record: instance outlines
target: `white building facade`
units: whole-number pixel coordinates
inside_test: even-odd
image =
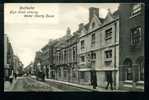
[[[80,83],[84,84],[90,84],[91,80],[91,70],[95,70],[97,78],[97,85],[101,87],[105,87],[106,85],[106,81],[105,72],[111,69],[114,82],[115,89],[116,88],[118,88],[119,80],[118,70],[119,60],[119,18],[115,16],[109,11],[106,17],[106,18],[103,19],[99,17],[99,9],[97,8],[93,8],[93,7],[89,9],[89,23],[88,23],[85,25],[82,24],[82,29],[78,44],[78,48],[79,64],[78,63],[79,69]]]

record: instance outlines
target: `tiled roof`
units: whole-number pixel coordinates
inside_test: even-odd
[[[87,31],[89,27],[89,23],[88,23],[84,25],[84,26]]]
[[[115,18],[119,16],[119,10],[115,11],[113,14],[114,19]]]
[[[101,22],[102,23],[103,23],[105,19],[103,18],[98,17]]]

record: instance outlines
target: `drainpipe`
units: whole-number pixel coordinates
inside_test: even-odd
[[[116,79],[117,81],[116,76],[116,71],[117,73],[116,68],[116,38],[117,28],[116,24],[117,25],[116,21],[114,24],[115,26],[115,32],[114,45],[115,43],[114,52],[114,89],[116,89]]]

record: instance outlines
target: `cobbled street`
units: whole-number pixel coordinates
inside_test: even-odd
[[[37,80],[30,77],[18,77],[18,78],[14,84],[11,90],[12,91],[17,91],[15,92],[20,91],[25,91],[23,92],[28,91],[33,91],[38,92],[43,91],[47,92],[46,91],[52,92],[53,91],[59,92],[72,91],[72,92],[75,91],[75,92],[78,91],[84,91],[88,92],[92,90],[89,90],[76,87],[66,85],[58,83],[47,81],[44,82],[38,81]]]

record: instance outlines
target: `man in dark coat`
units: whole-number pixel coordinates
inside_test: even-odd
[[[112,85],[113,81],[112,76],[112,71],[108,71],[106,72],[106,76],[107,84],[106,88],[107,90],[110,83],[111,89],[112,91],[113,89],[113,83]]]
[[[91,71],[91,85],[93,85],[93,89],[96,89],[97,85],[97,81],[96,72],[95,71]]]
[[[15,80],[17,78],[17,74],[15,72],[14,74]]]

